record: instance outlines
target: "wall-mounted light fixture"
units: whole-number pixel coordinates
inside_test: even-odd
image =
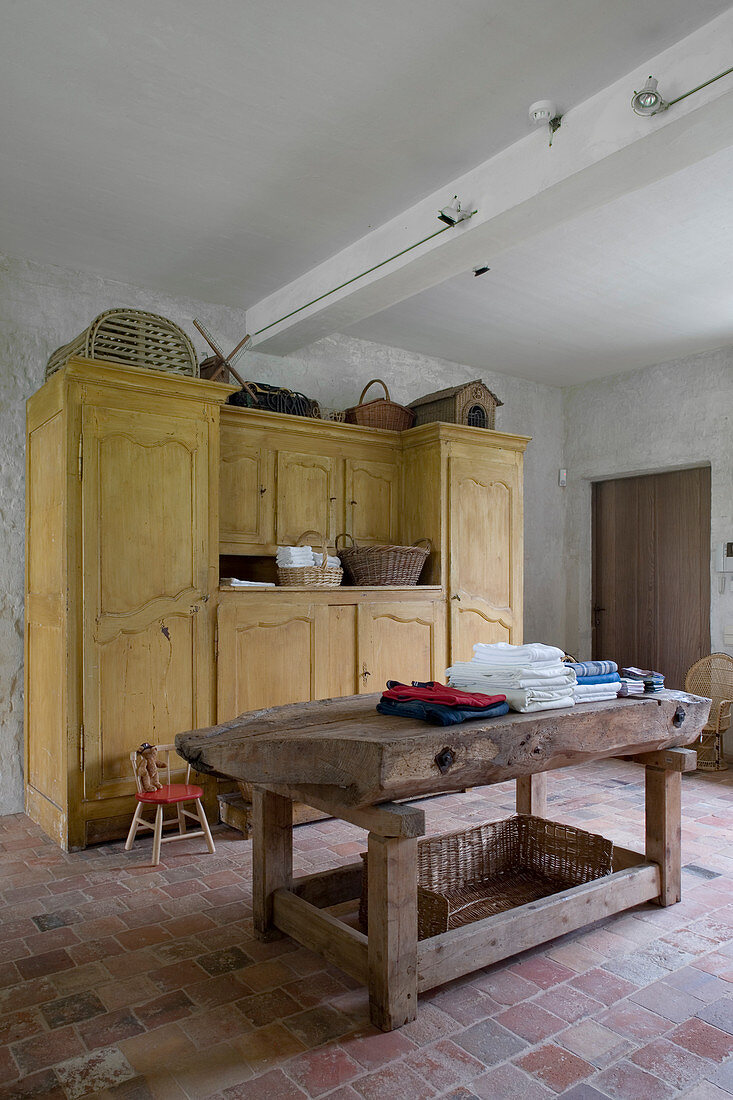
[[[665,101],[658,89],[658,80],[650,75],[642,89],[633,95],[631,101],[631,107],[637,115],[648,117],[655,115],[665,110],[691,95],[699,91],[725,76],[733,73],[733,66],[687,92],[669,101]]]
[[[478,211],[464,211],[461,207],[461,203],[455,194],[452,202],[438,212],[438,218],[449,226],[455,225],[472,217]]]

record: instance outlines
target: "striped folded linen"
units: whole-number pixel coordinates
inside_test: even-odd
[[[497,643],[476,643],[473,647],[475,659],[503,665],[518,665],[525,666],[536,663],[546,663],[556,661],[561,661],[564,656],[564,651],[558,648],[541,643],[531,643],[524,645],[514,645],[504,642]]]
[[[577,682],[581,684],[600,685],[598,684],[613,683],[618,684],[620,681],[620,675],[617,673],[611,673],[596,675],[582,675],[577,677]]]
[[[571,662],[566,662],[567,666],[575,671],[577,676],[595,676],[618,672],[618,666],[614,661],[606,660],[589,660],[591,661]]]
[[[627,678],[621,678],[620,685],[618,691],[618,696],[644,695],[644,682]]]

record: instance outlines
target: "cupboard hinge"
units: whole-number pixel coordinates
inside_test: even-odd
[[[81,722],[79,733],[79,769],[83,774],[85,766],[85,735],[84,724]]]
[[[80,481],[82,481],[83,473],[83,437],[84,436],[80,435],[78,453],[78,477]]]
[[[219,654],[219,627],[217,622],[215,626],[214,636],[214,640],[215,660],[219,661],[218,660]]]

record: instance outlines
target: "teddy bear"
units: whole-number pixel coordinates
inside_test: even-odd
[[[157,759],[157,748],[144,741],[136,751],[138,759],[136,773],[140,780],[143,791],[149,793],[162,789],[163,784],[159,781]]]

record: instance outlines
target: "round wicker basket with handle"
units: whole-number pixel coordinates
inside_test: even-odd
[[[367,546],[358,546],[349,534],[340,534],[336,539],[336,552],[354,585],[391,586],[412,586],[417,585],[421,571],[431,551],[430,539],[422,539],[410,546],[380,544]],[[343,539],[351,539],[352,545],[340,547],[339,542]]]
[[[392,401],[386,383],[380,379],[373,379],[364,388],[360,396],[358,405],[350,408],[345,411],[346,422],[358,425],[398,431],[402,431],[412,426],[415,416],[413,410]],[[384,388],[385,398],[380,397],[364,404],[364,397],[369,388],[376,382]]]
[[[328,565],[327,539],[315,530],[310,530],[303,533],[297,541],[296,545],[305,545],[305,540],[314,535],[322,548],[322,561],[320,566],[288,567],[277,567],[278,586],[307,587],[315,589],[326,589],[340,586],[343,578],[343,570]]]

